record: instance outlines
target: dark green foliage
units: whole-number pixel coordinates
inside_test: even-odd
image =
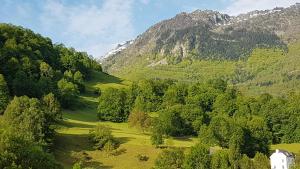
[[[183,150],[176,148],[175,149],[171,149],[163,150],[163,152],[159,154],[157,159],[156,159],[154,168],[157,169],[178,169],[182,168],[184,160],[184,155]]]
[[[177,104],[185,104],[185,98],[187,95],[187,89],[185,85],[181,84],[175,84],[171,86],[170,86],[165,93],[163,97],[163,106],[168,107],[166,106],[171,106]]]
[[[196,146],[192,147],[190,151],[187,155],[185,159],[184,166],[183,168],[186,169],[206,169],[210,168],[210,164],[211,158],[210,154],[209,147],[201,144],[197,144]]]
[[[155,120],[152,125],[153,125],[152,128],[151,139],[150,137],[152,145],[156,145],[154,146],[158,147],[164,143],[164,137],[163,139],[164,132],[161,127],[161,126],[160,122],[156,119],[155,118],[156,122]]]
[[[255,157],[253,158],[254,168],[257,169],[267,169],[271,168],[269,158],[265,155],[261,153],[256,153]]]
[[[60,92],[60,99],[62,104],[65,108],[69,108],[74,105],[76,105],[76,99],[78,98],[79,92],[77,85],[71,82],[70,82],[63,78],[57,83],[59,94]]]
[[[192,134],[192,125],[187,124],[185,120],[182,118],[181,114],[182,110],[182,106],[180,105],[176,105],[171,107],[170,107],[161,111],[158,119],[160,122],[158,123],[160,127],[164,134],[171,136],[182,136]]]
[[[112,135],[111,129],[109,127],[102,125],[98,125],[90,132],[91,138],[92,140],[95,145],[94,147],[97,149],[102,150],[108,151],[112,151],[114,149],[118,148],[119,144],[119,143]]]
[[[5,80],[2,74],[0,74],[0,114],[3,114],[5,110],[7,105],[8,105],[9,101],[9,93],[7,85]]]
[[[44,110],[45,116],[45,125],[44,130],[43,132],[48,140],[46,140],[47,143],[51,143],[55,133],[55,124],[62,120],[62,113],[60,108],[60,104],[56,98],[55,97],[53,93],[49,93],[49,94],[44,96],[42,99],[42,105]]]
[[[231,169],[230,156],[230,152],[227,150],[220,150],[216,152],[211,156],[211,169]]]
[[[17,130],[31,137],[38,142],[45,142],[50,143],[54,135],[53,125],[59,121],[61,117],[60,107],[58,102],[55,98],[53,94],[49,94],[44,97],[42,103],[37,99],[33,98],[31,99],[26,96],[19,97],[15,97],[9,104],[4,114],[4,119],[8,122]]]
[[[98,113],[98,118],[101,120],[117,122],[122,122],[126,121],[129,115],[129,111],[126,105],[126,94],[124,90],[115,89],[113,88],[109,88],[103,92],[99,98]]]
[[[235,89],[227,89],[224,93],[217,96],[215,101],[213,105],[214,112],[215,111],[221,113],[227,114],[227,115],[231,116],[235,113],[236,109],[236,93],[237,93]]]
[[[101,66],[92,58],[85,53],[81,52],[78,52],[71,48],[67,48],[62,45],[54,45],[49,38],[45,38],[27,29],[7,24],[0,24],[0,71],[6,79],[11,96],[15,95],[20,96],[26,95],[32,97],[40,98],[44,95],[51,92],[57,94],[57,88],[56,83],[61,77],[60,72],[64,72],[67,70],[74,72],[80,71],[85,78],[88,78],[93,70],[101,71]]]
[[[51,144],[54,132],[52,128],[57,121],[55,117],[51,116],[53,113],[58,111],[58,105],[52,104],[53,96],[50,94],[46,95],[43,103],[36,99],[31,99],[26,96],[20,97],[15,97],[8,106],[4,114],[3,121],[0,121],[0,168],[33,169],[40,169],[41,166],[46,169],[58,169],[62,168],[55,160],[53,156],[45,151],[45,143]]]
[[[43,141],[43,140],[45,136],[43,132],[45,129],[44,130],[45,124],[45,114],[42,108],[42,105],[38,99],[31,99],[26,96],[21,96],[23,97],[15,97],[10,103],[7,107],[7,108],[4,114],[4,117],[6,121],[10,122],[11,125],[18,130],[31,136],[36,141]]]
[[[0,168],[7,169],[11,168],[30,169],[40,169],[42,165],[43,169],[62,169],[62,167],[57,163],[52,155],[48,153],[44,152],[41,146],[21,135],[15,133],[19,131],[14,131],[14,133],[5,132],[0,135],[1,139],[0,140]]]

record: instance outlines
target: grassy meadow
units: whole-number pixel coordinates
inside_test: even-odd
[[[95,168],[133,169],[147,169],[152,167],[155,159],[161,150],[156,148],[150,144],[150,135],[129,127],[127,123],[98,122],[96,114],[97,110],[97,95],[92,92],[97,88],[103,90],[108,87],[114,87],[118,88],[125,87],[131,83],[102,73],[97,73],[95,78],[87,84],[87,90],[86,94],[82,95],[80,99],[85,105],[78,109],[74,110],[64,110],[63,117],[63,121],[57,131],[58,133],[56,137],[55,146],[56,147],[54,153],[57,160],[67,169],[72,168],[73,163],[80,161],[86,161],[84,166],[91,166]],[[112,130],[112,134],[122,143],[118,151],[118,155],[109,155],[105,152],[94,149],[89,139],[89,131],[99,123],[109,126]],[[197,138],[174,138],[165,140],[168,146],[187,147],[192,147],[196,142]],[[149,156],[149,160],[144,162],[140,162],[137,157],[138,154]]]
[[[111,73],[119,77],[125,78],[133,81],[141,79],[161,78],[162,79],[175,79],[180,81],[191,82],[204,81],[215,78],[233,79],[234,77],[239,76],[238,81],[235,85],[244,93],[248,95],[256,95],[264,93],[270,93],[274,95],[281,96],[294,91],[299,91],[300,85],[300,54],[300,42],[296,42],[288,45],[288,50],[284,51],[275,48],[267,49],[263,49],[259,48],[254,50],[248,59],[236,61],[230,60],[184,60],[177,64],[150,66],[147,60],[139,60],[133,65],[126,67],[119,71]]]

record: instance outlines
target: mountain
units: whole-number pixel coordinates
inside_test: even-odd
[[[208,10],[203,11],[197,10],[191,13],[181,13],[170,19],[162,21],[151,27],[147,31],[140,35],[133,41],[129,43],[126,47],[121,46],[121,50],[116,50],[110,53],[103,61],[104,70],[115,75],[135,67],[155,67],[163,65],[175,65],[183,62],[187,60],[195,61],[200,60],[226,60],[230,61],[247,60],[255,48],[273,48],[280,49],[284,51],[288,51],[288,44],[296,42],[300,36],[300,4],[298,3],[287,8],[276,8],[272,10],[255,11],[235,16],[231,16],[214,11]]]
[[[134,40],[130,40],[123,43],[119,44],[118,44],[116,48],[108,52],[108,53],[101,57],[101,59],[104,59],[109,57],[113,55],[115,55],[119,53],[125,49],[134,42],[132,41]]]

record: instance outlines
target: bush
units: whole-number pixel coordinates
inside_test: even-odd
[[[111,133],[111,129],[107,126],[103,125],[97,125],[94,129],[90,131],[91,136],[92,140],[95,144],[95,148],[101,150],[110,151],[114,149],[118,148],[119,144],[119,142],[114,138],[113,137]]]
[[[148,161],[149,157],[146,155],[138,154],[137,157],[139,161]]]
[[[143,132],[149,128],[151,124],[151,118],[147,113],[140,111],[132,111],[129,116],[128,121],[129,126],[132,127],[136,127],[136,128],[141,130]]]
[[[178,169],[182,168],[184,160],[184,153],[182,149],[174,148],[176,149],[169,149],[165,150],[161,153],[158,156],[155,162],[155,164],[154,168],[157,169]]]

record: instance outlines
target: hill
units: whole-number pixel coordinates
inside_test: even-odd
[[[214,11],[202,11],[198,10],[191,13],[181,13],[171,19],[163,21],[153,26],[141,35],[121,49],[108,56],[103,62],[103,66],[104,70],[114,75],[132,80],[148,78],[176,79],[176,80],[192,82],[205,80],[218,77],[224,78],[243,88],[248,88],[250,93],[257,93],[270,92],[276,94],[281,94],[276,90],[285,88],[287,86],[292,90],[298,88],[299,84],[297,80],[298,66],[290,67],[290,63],[298,63],[299,57],[299,45],[300,29],[299,25],[300,5],[296,4],[288,8],[276,8],[272,10],[258,11],[251,12],[234,17]],[[240,71],[245,71],[249,76],[238,80],[234,76]],[[293,74],[293,78],[287,78],[288,74]],[[274,57],[282,55],[281,59]]]

